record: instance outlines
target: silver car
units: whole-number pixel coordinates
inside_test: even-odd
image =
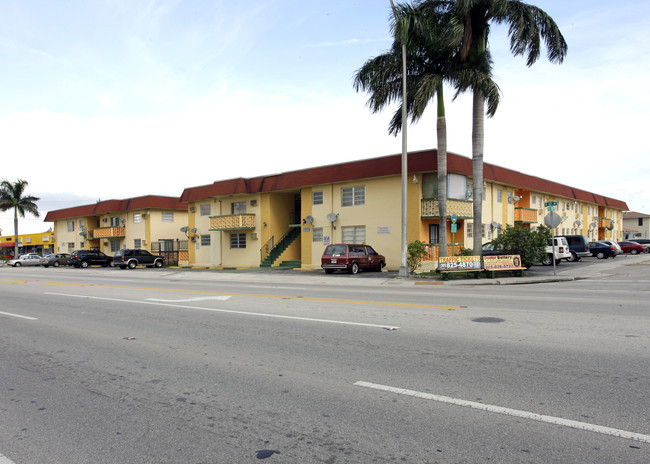
[[[7,264],[14,267],[27,266],[38,266],[47,264],[47,260],[38,255],[34,253],[20,255],[17,259],[12,259],[7,262]]]

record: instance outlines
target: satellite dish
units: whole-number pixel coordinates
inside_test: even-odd
[[[576,220],[575,222],[575,226],[577,227],[581,225],[583,223],[579,220]]]
[[[192,228],[191,231],[192,233],[196,234],[198,229],[196,228]]]
[[[336,213],[329,213],[326,217],[328,221],[333,222],[334,222],[337,220],[338,216],[338,214]]]
[[[494,228],[498,228],[499,225],[498,222],[494,221],[491,224],[491,226]]]
[[[308,223],[313,223],[314,219],[312,216],[306,216],[305,218],[305,222]]]
[[[189,227],[187,226],[183,226],[185,227],[181,227],[180,230],[182,232],[187,233],[189,229]]]
[[[521,200],[522,197],[517,195],[514,195],[514,201],[517,202],[520,200]]]
[[[592,222],[589,226],[591,228],[596,228],[597,224],[596,222]]]

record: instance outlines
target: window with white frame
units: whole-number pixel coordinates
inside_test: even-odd
[[[502,203],[502,191],[501,189],[497,189],[497,201],[498,203]]]
[[[68,251],[70,252],[74,251],[75,246],[74,242],[68,242],[67,245]],[[84,246],[80,247],[83,248],[83,247]]]
[[[162,212],[161,215],[161,222],[171,223],[174,222],[174,214],[171,212]]]
[[[201,235],[200,238],[200,245],[203,246],[210,246],[211,244],[211,236],[209,235]]]
[[[467,238],[473,238],[473,223],[467,223]]]
[[[236,233],[230,235],[230,248],[233,249],[241,249],[246,248],[246,234],[244,233]]]
[[[133,222],[136,223],[141,223],[142,219],[142,214],[138,213],[135,213],[133,216]]]
[[[315,242],[323,242],[323,228],[313,228],[312,233],[312,241]]]
[[[244,214],[246,213],[246,201],[242,201],[238,202],[233,202],[231,205],[231,214],[235,215]]]
[[[201,204],[200,207],[200,215],[203,216],[209,216],[211,213],[211,204],[207,203],[208,204]]]
[[[366,239],[366,230],[365,226],[347,226],[341,228],[342,232],[342,239],[343,243],[364,243]]]
[[[111,222],[111,227],[120,227],[120,224],[121,222],[119,217],[112,217],[110,218]]]
[[[142,245],[142,240],[140,239],[134,239],[134,249],[141,249]]]
[[[323,204],[324,197],[323,196],[323,192],[321,191],[313,191],[312,194],[313,205],[319,205]]]
[[[447,184],[448,198],[452,199],[467,200],[467,185],[467,177],[463,175],[450,173],[447,177]]]
[[[507,202],[508,204],[512,204],[513,200],[513,195],[512,191],[508,191],[507,194]]]
[[[342,206],[348,206],[365,205],[365,186],[359,186],[357,187],[342,188]]]
[[[118,239],[114,239],[110,241],[111,251],[111,252],[115,252],[119,250],[120,248],[120,240]]]
[[[67,231],[70,232],[74,232],[75,228],[75,222],[73,221],[67,221]]]

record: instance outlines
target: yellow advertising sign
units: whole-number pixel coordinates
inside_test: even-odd
[[[484,256],[483,259],[484,265],[484,269],[492,271],[495,270],[503,270],[522,269],[521,260],[519,255],[498,255],[496,256]]]
[[[452,256],[450,257],[439,257],[438,262],[438,270],[468,270],[481,269],[481,256]]]

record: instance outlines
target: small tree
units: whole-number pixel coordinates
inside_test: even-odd
[[[522,265],[528,268],[534,264],[539,263],[543,260],[546,255],[545,249],[551,238],[551,230],[544,226],[539,226],[534,232],[530,228],[514,227],[508,225],[503,233],[493,241],[496,245],[501,247],[506,254],[516,254],[520,256]]]
[[[26,213],[30,213],[36,217],[40,216],[36,202],[40,199],[37,197],[25,194],[25,190],[28,184],[27,180],[18,179],[18,181],[12,183],[4,179],[0,184],[0,211],[5,211],[13,209],[14,215],[14,257],[18,258],[18,216],[24,218]]]
[[[422,257],[426,252],[426,249],[423,242],[416,240],[416,241],[409,243],[407,249],[408,254],[407,258],[407,262],[408,266],[410,272],[414,272],[415,270],[420,264]]]

